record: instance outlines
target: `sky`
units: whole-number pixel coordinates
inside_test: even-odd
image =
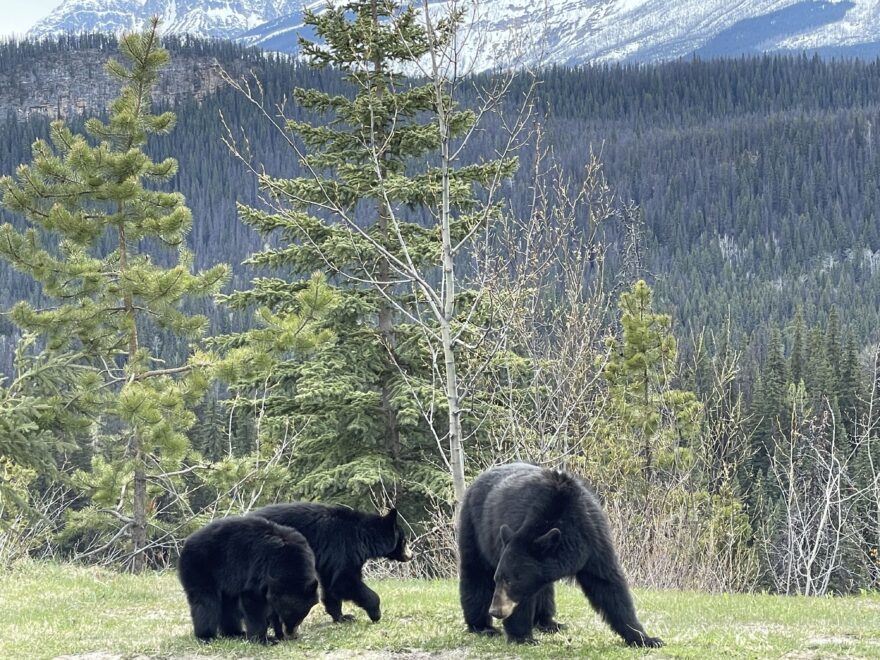
[[[49,14],[63,0],[0,0],[0,37],[6,37],[14,35],[22,36],[37,20]]]

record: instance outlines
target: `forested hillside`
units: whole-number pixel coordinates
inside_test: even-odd
[[[879,63],[833,62],[802,58],[768,57],[726,61],[674,63],[651,67],[554,68],[543,72],[537,98],[555,152],[572,174],[582,167],[590,148],[601,155],[609,181],[619,196],[639,204],[645,222],[644,270],[655,283],[658,298],[684,330],[719,329],[730,314],[735,333],[750,338],[767,326],[788,324],[801,307],[807,322],[824,321],[833,303],[846,301],[844,320],[863,346],[876,338],[880,320],[880,227],[876,183],[880,177],[880,137],[874,129],[880,117],[880,67]],[[220,113],[250,136],[252,152],[273,172],[292,174],[298,170],[289,153],[237,92],[222,87],[204,98],[194,98],[178,71],[200,76],[198,64],[213,59],[235,74],[252,68],[264,84],[268,99],[279,99],[296,84],[339,90],[337,76],[277,60],[266,61],[240,48],[221,43],[169,43],[177,63],[172,80],[185,87],[184,94],[165,84],[165,94],[172,94],[179,117],[177,130],[151,147],[178,155],[181,175],[170,185],[184,193],[197,219],[190,239],[200,266],[226,260],[233,265],[238,285],[247,280],[239,261],[261,241],[235,218],[234,203],[255,201],[254,185],[223,143]],[[0,130],[0,172],[9,173],[28,157],[32,140],[47,133],[48,119],[38,115],[15,123],[10,117]],[[1,55],[0,91],[10,86],[3,78],[57,58],[59,48],[75,51],[95,45],[71,40],[59,44],[7,44]],[[0,305],[35,294],[0,263],[3,280],[13,282],[0,293]],[[527,196],[529,171],[522,167],[509,191],[513,209],[520,211]],[[96,67],[74,71],[69,86],[91,90]],[[487,137],[472,148],[489,152],[494,143]],[[112,51],[112,40],[97,49],[107,57]],[[217,316],[212,320],[221,331],[225,321]],[[8,347],[2,361],[8,365]]]
[[[574,164],[587,143],[600,150],[610,179],[620,195],[634,200],[643,210],[647,232],[646,269],[656,278],[658,295],[669,304],[668,310],[688,328],[718,328],[729,313],[736,329],[748,335],[765,325],[787,323],[801,305],[808,320],[824,320],[835,300],[847,302],[847,323],[864,340],[877,339],[880,232],[876,203],[878,170],[876,125],[880,98],[880,65],[855,62],[768,58],[710,62],[682,62],[654,68],[546,72],[542,92],[559,149],[565,161]]]

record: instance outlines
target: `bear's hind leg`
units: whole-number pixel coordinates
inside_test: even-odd
[[[557,633],[564,629],[565,625],[555,621],[556,611],[554,585],[550,584],[539,592],[535,597],[536,602],[535,611],[536,609],[535,618],[536,627],[541,631],[547,633]]]
[[[242,625],[242,616],[237,597],[224,594],[222,597],[222,608],[220,622],[220,635],[230,637],[239,637],[243,636]]]
[[[469,632],[485,635],[496,635],[500,633],[493,625],[489,612],[494,590],[494,570],[485,561],[480,554],[472,525],[463,516],[459,533],[460,567],[460,602]]]

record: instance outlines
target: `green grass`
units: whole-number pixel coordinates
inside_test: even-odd
[[[499,639],[483,639],[465,633],[458,605],[457,588],[453,581],[382,581],[371,583],[383,599],[383,620],[371,625],[359,610],[356,624],[333,625],[318,605],[301,627],[301,639],[265,648],[239,641],[224,640],[203,646],[193,638],[185,598],[173,573],[131,576],[100,569],[45,563],[22,563],[0,572],[0,658],[39,658],[86,654],[91,658],[149,656],[165,658],[290,658],[328,655],[333,658],[422,658],[519,657],[532,658],[723,658],[827,658],[880,657],[880,598],[876,595],[853,598],[803,598],[762,595],[711,595],[683,592],[636,591],[637,609],[649,633],[665,638],[667,647],[657,650],[628,649],[593,613],[576,587],[560,585],[557,592],[559,619],[570,627],[559,635],[538,635],[538,647],[514,647]]]

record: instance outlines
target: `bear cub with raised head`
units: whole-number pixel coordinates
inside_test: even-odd
[[[318,601],[318,579],[313,552],[302,534],[291,528],[278,525],[262,518],[250,517],[230,517],[214,521],[188,537],[181,552],[178,573],[189,604],[196,637],[203,641],[209,641],[218,635],[235,637],[245,635],[252,641],[268,644],[267,627],[271,623],[277,640],[296,638],[298,626]],[[242,618],[245,628],[242,633]]]
[[[631,595],[611,540],[607,519],[595,495],[576,476],[523,463],[514,463],[489,469],[478,477],[467,490],[461,507],[458,534],[460,557],[460,597],[466,623],[470,631],[490,635],[499,633],[492,625],[492,618],[501,619],[509,641],[534,644],[533,629],[556,633],[562,626],[555,621],[554,582],[567,577],[575,579],[593,607],[616,633],[632,646],[657,647],[664,645],[660,638],[649,636],[637,617]]]
[[[353,615],[342,613],[342,602],[348,600],[365,610],[372,621],[377,623],[381,619],[380,597],[363,582],[362,569],[367,559],[386,558],[398,561],[408,561],[412,558],[406,538],[395,509],[384,515],[362,512],[340,506],[300,502],[265,506],[249,514],[262,517],[281,525],[290,526],[301,532],[313,550],[322,591],[322,600],[326,611],[335,622],[354,621]]]

